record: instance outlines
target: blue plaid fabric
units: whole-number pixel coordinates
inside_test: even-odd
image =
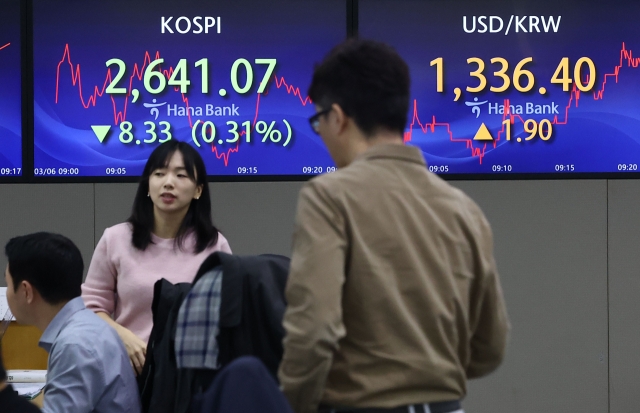
[[[217,267],[203,275],[196,283],[183,301],[178,314],[175,342],[176,363],[178,368],[217,369],[218,346],[216,337],[219,331],[222,277],[222,269]]]

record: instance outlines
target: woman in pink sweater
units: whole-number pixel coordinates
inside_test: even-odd
[[[170,140],[157,147],[151,154],[145,166],[135,198],[130,218],[126,222],[106,229],[94,252],[82,290],[82,296],[86,305],[109,323],[117,331],[127,350],[134,368],[139,375],[144,364],[146,353],[146,346],[152,327],[152,312],[153,288],[156,281],[163,278],[173,283],[191,282],[201,264],[208,255],[215,251],[231,252],[228,242],[212,223],[210,198],[204,162],[195,149],[186,143]]]

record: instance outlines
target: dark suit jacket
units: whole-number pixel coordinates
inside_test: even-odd
[[[215,251],[204,261],[194,279],[194,283],[203,275],[217,266],[222,266],[223,272],[218,342],[219,349],[218,362],[223,367],[239,356],[252,355],[260,359],[275,379],[283,351],[282,341],[285,335],[282,321],[286,307],[284,293],[289,267],[289,258],[277,255],[237,256]]]
[[[218,342],[218,364],[223,367],[242,355],[252,355],[262,360],[275,380],[283,351],[282,342],[284,335],[282,320],[286,306],[284,290],[288,273],[289,258],[276,255],[238,256],[217,252],[212,254],[203,262],[194,279],[194,285],[202,275],[221,265],[223,272]],[[175,335],[178,311],[192,284],[184,283],[174,285],[162,278],[155,284],[153,305],[154,323],[147,349],[147,357],[139,382],[143,413],[183,413],[188,411],[193,396],[207,389],[219,371],[191,369],[177,369],[175,359]]]

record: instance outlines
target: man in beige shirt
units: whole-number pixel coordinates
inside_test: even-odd
[[[282,388],[296,413],[327,411],[369,413],[436,413],[463,412],[459,401],[465,396],[467,379],[486,375],[498,367],[505,353],[508,320],[493,253],[492,229],[478,206],[465,194],[428,171],[420,149],[404,145],[403,137],[409,104],[409,69],[392,48],[372,41],[350,40],[336,47],[315,70],[309,93],[318,113],[309,120],[313,129],[320,134],[339,170],[310,180],[301,190],[296,219],[291,267],[286,293],[288,304],[284,320],[286,331],[283,360],[278,373]]]

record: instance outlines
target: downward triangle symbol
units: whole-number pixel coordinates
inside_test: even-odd
[[[102,143],[109,132],[111,127],[111,125],[92,125],[91,127],[99,141]]]

